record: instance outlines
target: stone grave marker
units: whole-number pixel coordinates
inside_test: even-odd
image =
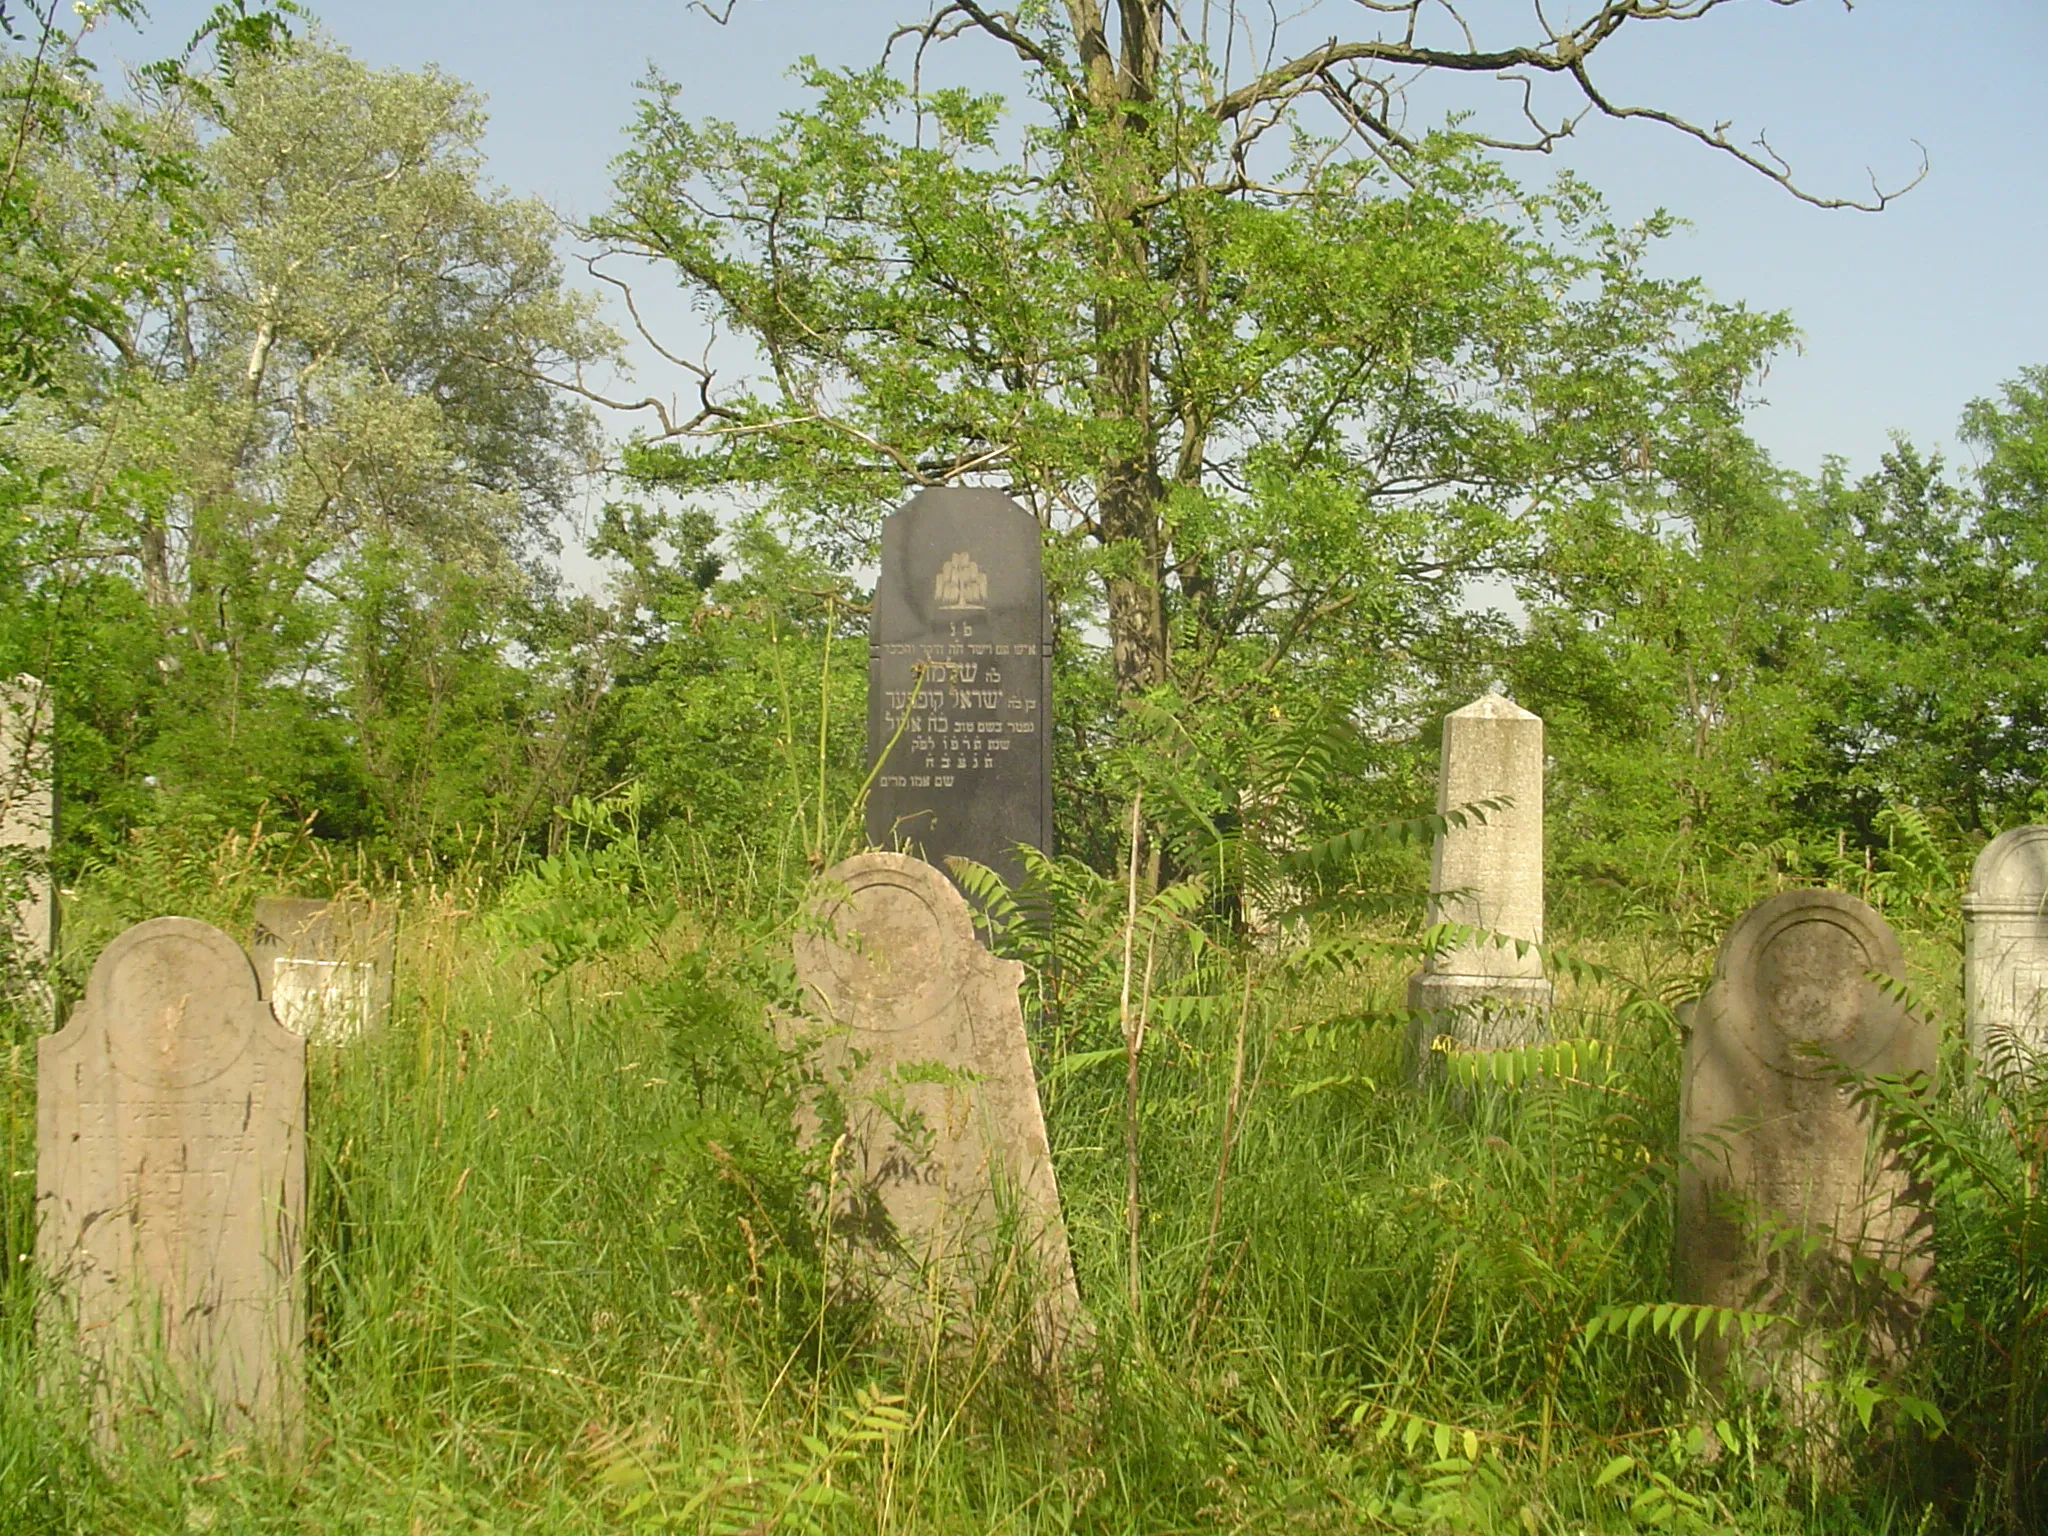
[[[391,909],[371,902],[270,897],[256,902],[250,949],[261,991],[283,1026],[306,1039],[342,1042],[380,1024],[389,1011],[394,965],[395,925]]]
[[[62,1030],[38,1041],[37,1249],[43,1273],[54,1280],[82,1348],[106,1368],[99,1405],[102,1431],[111,1432],[130,1398],[149,1394],[159,1364],[227,1426],[291,1434],[301,1398],[304,1322],[300,1261],[306,1185],[305,1042],[283,1030],[260,999],[250,961],[232,938],[203,922],[169,916],[133,926],[109,944],[93,967],[84,999]]]
[[[1965,1011],[1967,1040],[1980,1061],[2009,1062],[2014,1049],[2035,1060],[2048,1054],[2048,826],[2023,826],[2002,833],[1980,850],[1963,904],[1965,949]]]
[[[1934,1073],[1939,1032],[1880,989],[1870,974],[1903,976],[1903,958],[1895,935],[1874,908],[1841,892],[1802,888],[1771,897],[1745,913],[1724,938],[1707,992],[1690,1010],[1681,1081],[1681,1158],[1676,1208],[1675,1295],[1682,1302],[1793,1315],[1825,1325],[1863,1317],[1871,1350],[1880,1361],[1896,1358],[1909,1344],[1925,1301],[1930,1262],[1925,1245],[1928,1206],[1895,1157],[1873,1143],[1872,1126],[1812,1047],[1864,1075]],[[1821,1361],[1787,1349],[1781,1341],[1773,1353],[1779,1385],[1796,1397],[1822,1372]],[[1869,1257],[1903,1273],[1906,1283],[1893,1290],[1851,1281],[1849,1259]],[[1695,1346],[1710,1381],[1724,1372],[1734,1340],[1710,1328]],[[1819,1245],[1783,1240],[1788,1227]]]
[[[875,846],[908,851],[943,869],[947,856],[961,855],[993,868],[1014,885],[1023,873],[1012,848],[1020,842],[1051,852],[1050,737],[1050,637],[1038,524],[1031,514],[998,491],[944,487],[923,491],[886,520],[871,620],[868,719],[869,763],[879,766],[866,802],[866,835]]]
[[[845,1140],[834,1170],[831,1203],[835,1274],[872,1288],[891,1315],[920,1333],[1011,1328],[1041,1361],[1057,1357],[1081,1325],[1079,1302],[1019,1000],[1023,966],[992,956],[976,937],[968,904],[947,878],[929,865],[899,853],[869,852],[843,861],[823,876],[810,923],[795,942],[798,979],[824,1030],[815,1042],[814,1066],[846,1110]]]
[[[46,963],[54,952],[58,912],[48,862],[55,817],[52,740],[53,712],[49,693],[42,681],[23,675],[8,682],[0,679],[0,848],[7,855],[0,865],[0,892],[12,892],[8,922],[11,937],[30,966]]]
[[[1443,815],[1487,802],[1506,802],[1440,834],[1433,849],[1429,921],[1464,925],[1512,940],[1541,944],[1544,918],[1544,748],[1542,719],[1499,694],[1489,694],[1444,717],[1437,809]],[[1553,992],[1537,952],[1479,939],[1431,956],[1409,983],[1408,1006],[1417,1016],[1413,1043],[1419,1068],[1428,1069],[1430,1040],[1447,1035],[1461,1044],[1490,1049],[1542,1040]]]

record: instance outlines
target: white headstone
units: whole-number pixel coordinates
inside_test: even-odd
[[[1979,1061],[2009,1062],[2014,1051],[2035,1060],[2048,1055],[2048,826],[2024,826],[2004,832],[1980,850],[1964,902],[1966,1036]]]
[[[82,1348],[102,1365],[99,1408],[103,1430],[116,1430],[124,1408],[162,1374],[227,1425],[290,1433],[300,1404],[304,1326],[301,1249],[305,1202],[305,1042],[283,1030],[259,998],[251,962],[231,937],[200,921],[171,917],[140,923],[110,942],[93,967],[85,997],[63,1029],[38,1041],[37,1248],[41,1269],[56,1285]]]
[[[344,1042],[381,1023],[389,1010],[393,979],[395,926],[390,908],[366,901],[271,897],[256,901],[250,949],[262,995],[270,1002],[281,1025],[304,1038],[330,1043]]]
[[[1019,997],[1023,966],[992,956],[976,937],[968,904],[943,873],[909,856],[875,851],[847,859],[824,875],[809,927],[795,939],[798,978],[826,1028],[814,1049],[821,1082],[843,1107],[845,1135],[833,1173],[831,1266],[874,1290],[887,1310],[919,1333],[1010,1330],[1042,1360],[1060,1353],[1081,1325],[1078,1298]]]
[[[1408,1004],[1418,1015],[1416,1046],[1424,1053],[1432,1037],[1448,1035],[1462,1044],[1490,1048],[1529,1042],[1544,1037],[1552,994],[1539,953],[1511,942],[1542,943],[1544,914],[1544,752],[1542,719],[1501,695],[1489,694],[1445,717],[1437,802],[1439,815],[1468,814],[1463,825],[1452,825],[1435,840],[1429,922],[1459,924],[1498,937],[1462,943],[1429,958],[1409,984]]]

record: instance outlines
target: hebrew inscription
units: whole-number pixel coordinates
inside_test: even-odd
[[[258,996],[255,975],[239,944],[208,924],[171,916],[135,925],[109,944],[93,968],[84,999],[63,1030],[38,1041],[38,1259],[60,1294],[80,1345],[100,1366],[102,1428],[114,1428],[128,1405],[163,1371],[227,1427],[290,1428],[299,1406],[304,1325],[300,1267],[305,1198],[305,1042],[283,1030]]]
[[[1050,852],[1049,640],[1038,526],[1028,512],[997,492],[966,489],[925,490],[886,521],[871,627],[868,733],[870,761],[878,767],[866,809],[869,841],[916,853],[936,865],[957,854],[993,867],[1014,882],[1022,872],[1012,849],[1021,842]]]
[[[856,1281],[874,1288],[888,1311],[919,1333],[989,1330],[997,1337],[1024,1337],[1043,1355],[1057,1354],[1073,1336],[1081,1313],[1019,998],[1023,966],[991,955],[975,936],[968,904],[943,874],[908,856],[876,852],[846,860],[822,877],[811,928],[796,938],[798,977],[823,1029],[814,1042],[814,1066],[844,1113],[845,1138],[834,1171],[832,1223]]]
[[[1934,1073],[1938,1038],[1934,1025],[1911,1014],[1871,978],[1904,974],[1898,941],[1875,909],[1841,892],[1790,890],[1757,905],[1730,930],[1719,952],[1711,986],[1692,1011],[1681,1079],[1681,1162],[1677,1206],[1676,1291],[1682,1302],[1793,1315],[1830,1327],[1858,1321],[1875,1359],[1898,1358],[1916,1330],[1930,1272],[1925,1196],[1892,1153],[1874,1141],[1872,1123],[1839,1081],[1844,1069],[1866,1076]],[[1829,1361],[1778,1349],[1775,1379],[1796,1398],[1827,1374]],[[1711,1376],[1725,1366],[1733,1340],[1710,1330],[1697,1346]]]

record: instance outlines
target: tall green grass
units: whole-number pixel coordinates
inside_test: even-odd
[[[787,949],[806,864],[771,853],[750,883],[640,845],[624,811],[587,808],[590,835],[510,881],[441,868],[372,883],[403,908],[394,1016],[372,1039],[315,1053],[311,1069],[310,1398],[302,1454],[288,1461],[167,1412],[96,1453],[79,1406],[38,1371],[32,1344],[33,1021],[15,1017],[1,1047],[0,1532],[703,1532],[1718,1531],[1811,1533],[1995,1528],[2015,1502],[1986,1479],[1997,1415],[1970,1409],[1965,1322],[1936,1318],[1914,1388],[1952,1409],[1947,1437],[1879,1408],[1846,1438],[1847,1474],[1817,1480],[1766,1396],[1707,1409],[1668,1335],[1587,1325],[1668,1292],[1678,1041],[1668,1005],[1704,979],[1715,924],[1650,912],[1568,933],[1557,1030],[1605,1047],[1513,1090],[1408,1087],[1398,1009],[1411,959],[1396,929],[1326,925],[1290,942],[1241,942],[1181,911],[1153,928],[1138,1095],[1138,1307],[1129,1306],[1119,890],[1069,869],[1028,993],[1055,1156],[1095,1350],[1063,1378],[1038,1378],[1016,1361],[923,1352],[827,1283],[830,1240],[814,1218],[819,1157],[790,1131],[797,1075],[772,1044],[768,1011],[794,1005]],[[76,893],[65,982],[127,920],[182,910],[243,933],[254,896],[284,883],[316,892],[367,880],[295,838],[251,835],[208,848],[147,845]],[[1967,1183],[1948,1184],[1941,1284],[1958,1297],[1996,1288],[2012,1251],[1985,1240]],[[1949,908],[1909,920],[1917,989],[1938,1008],[1956,994]]]

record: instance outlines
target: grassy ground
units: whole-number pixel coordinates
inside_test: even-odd
[[[407,884],[397,1008],[378,1037],[314,1059],[311,1092],[311,1403],[303,1454],[289,1464],[160,1409],[106,1456],[90,1452],[77,1404],[37,1385],[29,1328],[33,1046],[24,1023],[1,1046],[0,1531],[605,1532],[1178,1532],[1304,1530],[1864,1532],[1991,1528],[1974,1470],[1989,1454],[1907,1424],[1882,1400],[1827,1479],[1764,1398],[1733,1404],[1710,1441],[1678,1351],[1654,1332],[1586,1334],[1600,1309],[1667,1296],[1678,1043],[1667,1014],[1590,971],[1563,989],[1559,1032],[1609,1041],[1612,1055],[1519,1092],[1414,1093],[1404,1084],[1396,1009],[1408,961],[1368,944],[1301,965],[1282,947],[1161,964],[1141,1096],[1141,1307],[1127,1306],[1121,1067],[1067,1065],[1116,1042],[1101,921],[1061,1005],[1037,1020],[1050,1127],[1096,1354],[1065,1379],[1044,1380],[1003,1359],[920,1352],[826,1289],[805,1153],[788,1132],[790,1078],[760,1022],[787,987],[787,896],[690,894],[623,907],[572,867],[487,904],[476,881],[429,872]],[[135,862],[79,894],[70,917],[73,963],[133,917],[181,910],[241,931],[253,896],[284,878],[334,883],[349,870],[282,868],[276,848],[242,842],[200,858]],[[1560,946],[1674,997],[1711,964],[1712,926],[1641,913],[1559,935]],[[1910,933],[1919,986],[1936,1007],[1954,999],[1954,955],[1933,918]],[[1919,1387],[1940,1398],[1948,1354],[1933,1346]]]

